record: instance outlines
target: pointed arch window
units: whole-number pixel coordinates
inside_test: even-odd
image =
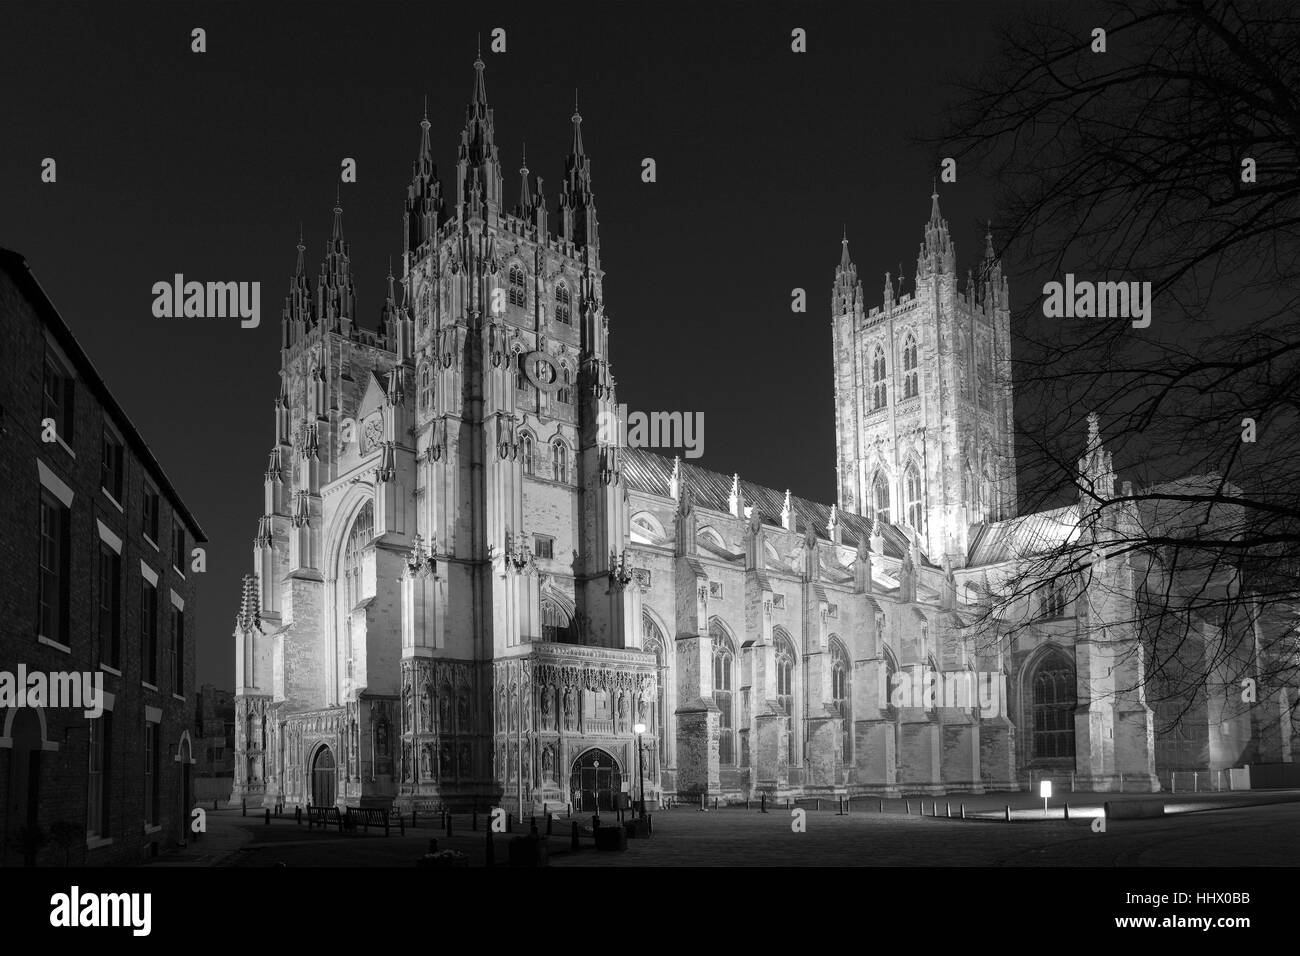
[[[520,443],[521,447],[521,456],[524,473],[528,475],[535,475],[536,463],[535,450],[533,437],[529,434],[525,432],[521,437]]]
[[[569,479],[569,462],[568,449],[562,440],[556,440],[552,445],[552,472],[555,481],[568,483]]]
[[[879,515],[882,522],[886,523],[890,522],[890,492],[888,480],[883,472],[878,472],[873,481],[872,504],[875,514]]]
[[[522,266],[513,263],[508,270],[508,303],[513,306],[526,307],[526,278]]]
[[[887,403],[887,384],[885,351],[881,345],[877,344],[874,350],[872,361],[872,410],[878,410],[884,408]]]
[[[1034,672],[1032,680],[1032,742],[1034,759],[1052,759],[1073,758],[1075,754],[1074,713],[1077,702],[1074,665],[1064,653],[1054,649],[1043,657]]]
[[[919,470],[915,462],[910,462],[907,467],[904,478],[904,488],[906,515],[906,521],[916,532],[920,533],[924,532],[923,523],[922,488]]]
[[[643,640],[643,648],[655,654],[657,674],[655,708],[652,719],[657,745],[656,760],[648,761],[652,769],[666,759],[665,742],[667,713],[665,695],[668,684],[667,663],[668,658],[667,645],[661,630],[644,609],[642,616]]]
[[[853,763],[852,753],[853,729],[851,714],[851,669],[847,652],[838,639],[832,639],[830,643],[831,653],[831,667],[832,705],[841,718],[841,742],[843,762],[847,766]]]
[[[542,619],[542,640],[551,643],[574,643],[571,624],[569,617],[556,603],[544,598],[541,605]]]
[[[787,760],[790,765],[794,765],[796,758],[794,716],[794,694],[793,696],[795,656],[793,645],[784,631],[780,630],[774,634],[777,699],[785,714]]]
[[[714,701],[719,710],[719,761],[724,766],[735,766],[735,738],[733,705],[733,688],[735,653],[734,644],[718,621],[710,622],[710,634],[713,650]]]
[[[374,536],[373,504],[367,501],[354,520],[345,548],[342,581],[342,611],[345,652],[345,676],[353,677],[355,656],[353,624],[353,611],[363,596],[362,563],[363,552]]]
[[[419,403],[420,409],[426,413],[432,411],[433,402],[432,395],[432,377],[430,368],[426,366],[421,373],[420,396]]]
[[[571,311],[571,297],[567,284],[561,281],[557,284],[555,296],[556,302],[556,321],[566,324],[572,324]]]
[[[556,393],[557,401],[566,404],[572,404],[573,400],[572,395],[572,389],[571,374],[567,366],[562,366],[560,372],[560,378],[561,384]]]
[[[912,333],[908,333],[904,342],[902,355],[903,361],[903,373],[904,399],[916,398],[919,394],[918,349],[916,338]]]

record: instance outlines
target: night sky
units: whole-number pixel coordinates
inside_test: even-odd
[[[486,83],[511,207],[518,197],[521,144],[553,210],[568,147],[575,86],[593,173],[618,397],[632,409],[703,411],[706,437],[700,465],[824,501],[834,498],[834,424],[829,301],[844,226],[870,305],[880,304],[884,272],[904,267],[909,293],[939,156],[912,144],[938,124],[953,81],[979,68],[993,52],[996,20],[1011,9],[994,3],[783,5],[532,4],[527,11],[452,4],[6,4],[0,19],[0,244],[21,252],[208,535],[208,573],[198,584],[199,681],[233,687],[231,630],[262,504],[262,473],[273,436],[281,307],[302,222],[313,284],[328,232],[342,157],[357,159],[358,183],[343,185],[344,233],[351,244],[360,322],[376,329],[389,257],[400,263],[403,197],[417,148],[423,99],[428,94],[432,141],[444,189],[454,184],[455,149],[472,83],[476,34],[483,34]],[[242,330],[237,319],[155,319],[151,286],[180,272],[189,280],[261,281],[261,326]],[[972,168],[939,190],[963,272],[978,257],[993,190]],[[507,29],[507,53],[487,51],[494,27]],[[794,286],[808,290],[807,314],[789,311]],[[41,160],[57,159],[58,183],[40,183]],[[794,26],[808,30],[808,53],[789,50]],[[208,52],[189,52],[193,27],[206,28]],[[656,159],[658,182],[641,182],[642,158]],[[1010,261],[1013,304],[1026,293]]]

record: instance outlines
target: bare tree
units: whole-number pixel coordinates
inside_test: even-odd
[[[1258,700],[1287,687],[1296,723],[1297,621],[1300,593],[1300,133],[1300,9],[1293,4],[1223,0],[1139,0],[1035,7],[1002,30],[1000,51],[986,72],[958,85],[945,128],[924,139],[928,147],[984,172],[999,185],[997,234],[1011,279],[1018,419],[1017,450],[1024,514],[1073,502],[1073,510],[1056,513],[1057,530],[1039,521],[1011,568],[987,590],[986,605],[1001,634],[1052,615],[1063,585],[1084,626],[1133,635],[1126,646],[1134,681],[1157,711],[1157,733],[1176,733],[1190,710],[1202,721],[1230,720]],[[1123,315],[1063,317],[1045,318],[1045,281],[1065,282],[1068,273],[1077,281],[1150,283],[1150,326]],[[1114,484],[1103,459],[1108,451],[1137,482]],[[1124,615],[1119,598],[1137,595]]]

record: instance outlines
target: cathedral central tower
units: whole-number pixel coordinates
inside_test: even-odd
[[[913,292],[903,293],[895,278],[886,272],[882,306],[867,309],[846,236],[835,278],[832,309],[836,405],[838,503],[843,510],[883,519],[908,530],[935,564],[947,556],[956,568],[965,564],[971,526],[1012,516],[1016,505],[1011,386],[1008,288],[989,236],[977,276],[968,271],[964,284],[957,281],[955,248],[935,192],[918,257]]]

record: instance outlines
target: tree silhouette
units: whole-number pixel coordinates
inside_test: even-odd
[[[1122,656],[1129,685],[1116,693],[1138,694],[1157,711],[1156,735],[1185,731],[1189,713],[1203,727],[1248,716],[1253,730],[1236,759],[1255,759],[1262,736],[1276,742],[1287,706],[1297,733],[1297,609],[1300,605],[1300,121],[1300,12],[1293,4],[1220,0],[1137,0],[1039,8],[1001,30],[1001,49],[985,72],[958,84],[944,126],[922,140],[937,153],[990,176],[998,187],[996,232],[1011,279],[1018,419],[1017,452],[1023,514],[1066,505],[1009,545],[1016,557],[989,581],[977,630],[989,641],[1041,623],[1059,585],[1070,595],[1079,635],[1108,640]],[[1042,284],[1071,274],[1081,280],[1151,283],[1151,326],[1137,329],[1130,318],[1044,318]],[[1098,457],[1107,451],[1135,481],[1115,483]]]

